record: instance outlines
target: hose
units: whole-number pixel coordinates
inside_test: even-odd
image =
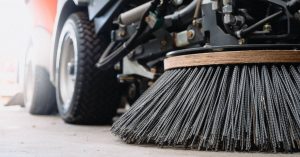
[[[119,47],[116,50],[109,54],[108,52],[111,52],[113,46],[109,46],[107,50],[104,51],[106,52],[102,54],[96,66],[97,67],[100,69],[104,70],[109,68],[115,64],[128,54],[135,46],[136,45],[135,42],[136,40],[139,36],[141,34],[144,32],[147,26],[147,23],[143,20],[141,20],[138,30],[125,42]],[[160,2],[160,0],[154,0],[151,4],[151,5],[144,14],[142,18],[143,19],[145,19],[148,15],[150,11],[155,9],[155,8]]]
[[[139,38],[142,34],[146,36],[152,31],[150,30],[145,31],[147,26],[147,23],[143,20],[142,19],[145,19],[148,15],[150,11],[155,9],[157,5],[162,1],[160,0],[154,0],[151,4],[151,5],[144,14],[142,18],[138,29],[130,38],[114,51],[113,52],[109,54],[109,52],[111,52],[113,48],[113,46],[109,46],[107,50],[105,50],[105,54],[104,52],[96,65],[96,66],[101,69],[107,69],[111,67],[111,66],[115,64],[128,54],[129,54],[131,50],[135,48],[140,42]],[[193,0],[188,6],[181,10],[170,15],[164,17],[166,21],[170,21],[174,22],[178,21],[182,21],[182,19],[188,19],[193,16],[193,12],[195,9],[198,0],[197,0]],[[166,5],[165,1],[163,4]],[[199,0],[200,1],[202,2],[202,0]]]
[[[193,17],[194,11],[196,7],[197,3],[198,0],[193,0],[190,4],[181,10],[174,13],[170,15],[165,16],[165,21],[166,25],[172,25],[172,24],[176,25],[176,23],[187,23],[185,22],[191,18],[189,17]]]

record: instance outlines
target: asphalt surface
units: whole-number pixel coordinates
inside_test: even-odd
[[[224,157],[273,157],[282,156],[286,157],[293,156],[300,156],[300,153],[289,154],[261,153],[243,153],[221,152],[192,151],[190,150],[180,150],[161,148],[154,146],[145,146],[129,145],[124,143],[118,138],[114,136],[110,133],[110,126],[79,126],[66,124],[57,116],[32,116],[27,113],[25,109],[15,106],[13,107],[0,107],[0,157],[82,157],[134,157],[177,157],[181,156],[186,157],[213,157],[217,156]]]

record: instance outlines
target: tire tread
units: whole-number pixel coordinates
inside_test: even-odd
[[[71,112],[67,115],[63,117],[67,123],[80,124],[107,124],[112,122],[112,118],[115,114],[120,98],[115,71],[112,69],[105,71],[99,71],[95,65],[98,60],[100,56],[101,52],[106,47],[107,43],[103,37],[96,36],[94,29],[94,23],[89,20],[85,12],[73,13],[69,18],[73,20],[77,26],[78,39],[79,43],[78,69],[78,73],[72,105]]]

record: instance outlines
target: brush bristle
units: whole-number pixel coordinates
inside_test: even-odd
[[[121,117],[112,127],[112,132],[116,135],[121,137],[125,142],[143,144],[148,143],[157,144],[161,146],[180,146],[186,148],[202,150],[250,151],[254,150],[263,151],[298,151],[300,147],[300,66],[294,65],[277,65],[253,65],[209,66],[168,70],[137,100],[130,110]]]

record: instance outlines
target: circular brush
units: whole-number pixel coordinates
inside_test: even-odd
[[[165,61],[165,72],[135,103],[118,121],[113,124],[112,132],[126,142],[130,143],[143,144],[149,143],[164,146],[179,147],[202,150],[247,151],[299,151],[300,145],[300,51],[288,50],[255,50],[251,51],[238,51],[192,54],[169,57]]]

